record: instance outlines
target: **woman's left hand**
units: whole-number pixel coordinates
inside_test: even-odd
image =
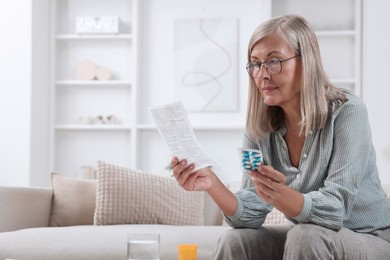
[[[273,205],[277,202],[282,195],[285,188],[286,188],[285,183],[286,179],[285,175],[280,172],[276,170],[270,165],[260,165],[258,171],[250,171],[249,174],[252,178],[256,191],[261,198],[266,202]]]

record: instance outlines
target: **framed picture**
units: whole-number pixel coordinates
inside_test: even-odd
[[[202,18],[198,19],[178,19],[174,21],[175,69],[175,91],[176,99],[182,101],[187,111],[192,112],[233,112],[238,110],[238,78],[237,74],[238,54],[238,22],[237,18]]]

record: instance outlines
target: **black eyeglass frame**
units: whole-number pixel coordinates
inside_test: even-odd
[[[264,68],[266,69],[269,74],[277,75],[277,74],[281,73],[282,69],[282,62],[287,61],[294,58],[302,56],[299,54],[292,57],[288,58],[282,60],[276,57],[270,58],[265,61],[261,62],[257,62],[249,61],[246,65],[246,69],[249,75],[253,78],[257,78],[258,76],[256,77],[251,75],[250,70],[251,65],[252,67],[254,66],[256,66],[251,64],[256,63],[259,68],[259,72],[260,74],[261,67],[264,63]],[[267,67],[267,62],[272,59],[276,59],[278,60],[280,65],[280,69],[279,72],[275,73],[269,70],[268,65]]]

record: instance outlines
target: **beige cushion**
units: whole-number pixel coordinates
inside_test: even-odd
[[[36,227],[48,227],[50,220],[50,215],[52,199],[52,189],[48,188],[26,187],[6,187],[0,186],[0,233]],[[2,242],[0,242],[0,253],[1,249]],[[3,259],[1,253],[0,254],[0,259]]]
[[[263,225],[270,225],[283,224],[287,224],[288,222],[289,221],[285,218],[284,214],[277,209],[276,208],[272,208],[274,209],[269,213],[268,213]],[[240,190],[241,184],[240,182],[233,182],[227,184],[228,189],[234,193],[238,192]],[[224,218],[222,225],[224,226],[228,226],[228,225]]]
[[[387,184],[382,184],[382,186],[385,192],[386,192],[387,198],[389,198],[390,200],[390,184],[389,183]]]
[[[89,225],[93,224],[93,219],[95,208],[96,184],[96,180],[88,180],[76,179],[59,175],[52,172],[51,177],[53,193],[53,197],[50,220],[50,226],[61,226],[84,225]]]
[[[273,208],[273,210],[269,213],[268,213],[265,221],[263,225],[272,225],[281,224],[285,224],[289,223],[289,222],[282,212],[275,208]]]
[[[204,192],[188,192],[182,189],[173,178],[153,175],[143,171],[131,169],[99,161],[97,176],[98,182],[96,198],[96,208],[94,218],[94,225],[121,224],[160,224],[183,225],[204,225],[203,211],[204,205]]]

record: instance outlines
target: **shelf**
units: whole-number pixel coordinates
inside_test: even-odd
[[[126,125],[79,125],[75,124],[73,125],[56,125],[55,128],[57,130],[99,130],[97,131],[104,130],[112,130],[127,131],[131,130],[131,127]]]
[[[317,31],[315,32],[318,37],[325,36],[333,37],[336,36],[353,36],[353,38],[356,34],[357,33],[353,30],[325,30],[321,31]]]
[[[59,80],[54,83],[58,86],[120,86],[118,87],[122,86],[127,87],[132,85],[133,84],[129,81],[112,80],[102,81],[97,81],[99,80],[94,81],[72,80]]]
[[[56,36],[56,40],[129,40],[133,39],[133,35],[131,34],[103,34],[105,35],[101,34],[97,35],[98,34],[91,35],[87,35],[69,34],[62,34]]]
[[[234,131],[238,130],[243,131],[245,127],[244,125],[192,125],[193,129],[195,130],[218,131]],[[156,126],[152,125],[144,124],[140,125],[137,125],[137,129],[142,130],[157,130]]]
[[[355,79],[351,78],[349,79],[330,79],[331,82],[337,84],[353,84],[357,81]]]

